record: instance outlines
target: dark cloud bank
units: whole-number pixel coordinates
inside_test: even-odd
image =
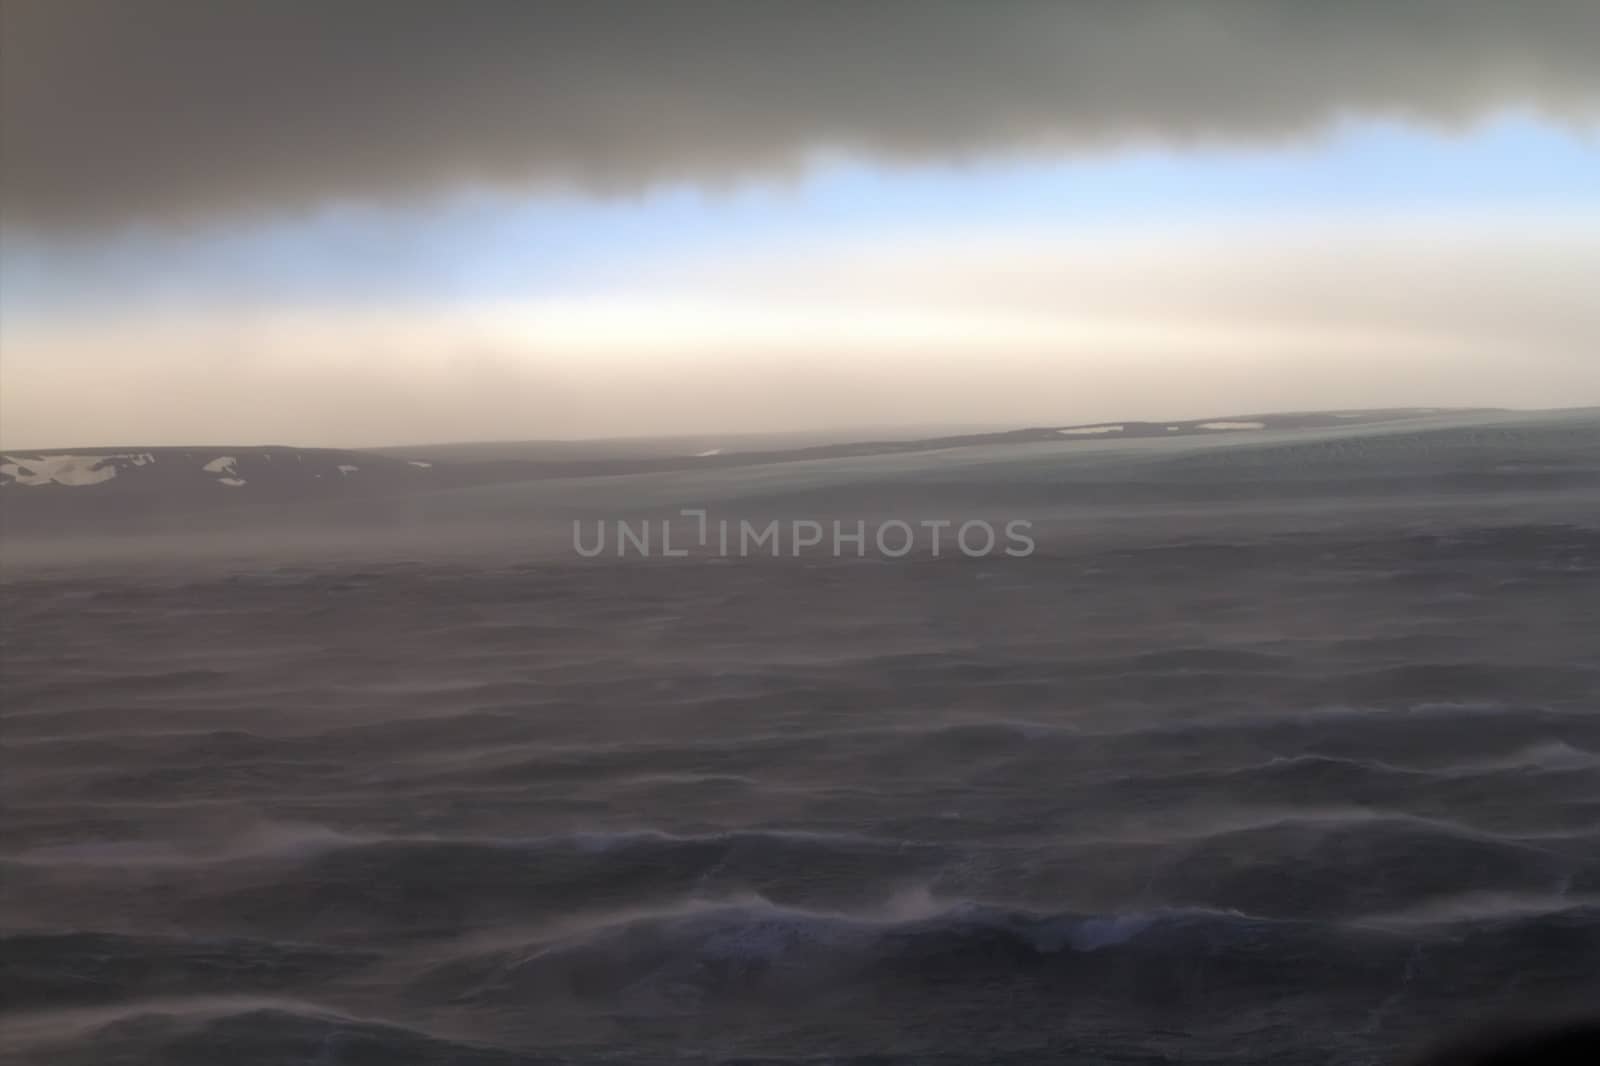
[[[1297,0],[1115,0],[1035,3],[845,2],[570,2],[359,0],[288,3],[193,0],[4,0],[3,180],[5,221],[27,229],[77,229],[137,220],[191,220],[301,209],[334,200],[419,198],[465,184],[548,183],[621,192],[664,179],[723,180],[795,166],[820,149],[912,160],[1002,152],[1096,150],[1145,139],[1171,143],[1281,139],[1312,132],[1347,114],[1386,115],[1448,126],[1511,105],[1586,124],[1600,114],[1600,4],[1590,0],[1377,0],[1323,4]]]

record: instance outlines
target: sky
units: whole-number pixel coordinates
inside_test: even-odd
[[[1600,38],[1600,6],[1583,0],[1309,4],[1270,0],[1008,3],[683,2],[670,5],[331,1],[322,5],[6,0],[0,65],[0,442],[7,447],[253,443],[352,446],[440,441],[975,425],[1041,425],[1379,406],[1568,406],[1600,402],[1600,70],[1586,44]]]

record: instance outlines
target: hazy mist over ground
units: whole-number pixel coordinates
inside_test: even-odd
[[[1544,413],[1337,413],[1277,429],[1242,420],[973,442],[746,458],[697,452],[633,472],[503,472],[513,447],[326,454],[300,449],[175,449],[72,459],[7,454],[24,481],[1,485],[6,523],[62,505],[32,542],[4,540],[0,629],[6,690],[0,734],[0,1063],[183,1066],[654,1066],[669,1061],[745,1066],[1046,1066],[1053,1063],[1389,1064],[1487,1017],[1594,1008],[1600,947],[1600,660],[1600,409]],[[483,454],[501,481],[452,483]],[[1027,541],[982,539],[1020,519]]]

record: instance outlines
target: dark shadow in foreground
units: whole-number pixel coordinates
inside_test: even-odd
[[[1415,1059],[1412,1066],[1573,1066],[1600,1063],[1600,1017],[1537,1021],[1502,1021],[1478,1028],[1466,1035],[1453,1038],[1430,1049]]]

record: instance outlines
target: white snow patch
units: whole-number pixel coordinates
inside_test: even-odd
[[[120,462],[139,467],[154,461],[154,456],[149,453],[122,453],[106,455],[80,455],[60,454],[32,457],[0,456],[0,474],[14,480],[17,484],[33,486],[56,484],[78,487],[101,483],[116,477]]]
[[[342,474],[346,475],[357,472],[359,471],[359,467],[354,465],[350,465],[341,464],[337,468]]]
[[[1166,429],[1169,432],[1173,432],[1180,431],[1184,428],[1181,426],[1167,426]]]
[[[411,466],[423,469],[429,469],[433,465],[432,462],[411,460],[413,461],[408,461]]]
[[[1198,428],[1209,430],[1228,431],[1257,430],[1266,429],[1265,423],[1259,422],[1224,422],[1213,422],[1201,423]]]
[[[246,481],[239,477],[236,456],[220,456],[203,465],[203,469],[210,474],[222,475],[217,478],[218,484],[234,487],[245,485]]]
[[[722,449],[718,448],[712,448],[695,454],[695,457],[709,457],[721,454]]]
[[[1097,426],[1057,429],[1058,434],[1067,435],[1095,435],[1122,432],[1125,428],[1124,424]]]

